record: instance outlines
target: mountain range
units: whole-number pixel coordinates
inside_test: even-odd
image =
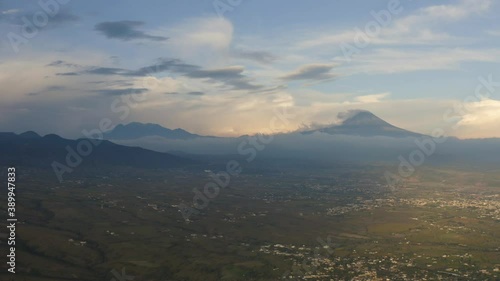
[[[500,164],[500,139],[461,140],[451,137],[442,142],[438,142],[431,137],[396,127],[367,111],[356,111],[342,116],[342,121],[337,124],[299,132],[275,134],[268,142],[260,141],[258,137],[244,136],[233,138],[210,137],[194,134],[181,129],[168,129],[156,124],[131,123],[126,125],[120,125],[104,135],[106,140],[97,140],[83,139],[71,140],[52,134],[41,136],[31,131],[20,134],[10,133],[0,133],[0,165],[20,165],[50,168],[54,162],[65,164],[71,151],[82,150],[82,144],[92,144],[90,153],[82,157],[81,165],[85,167],[108,167],[167,168],[186,167],[205,159],[207,163],[217,159],[247,159],[251,156],[259,160],[252,165],[267,165],[278,159],[284,160],[281,164],[299,164],[308,161],[320,161],[324,163],[351,162],[397,162],[402,158],[417,154],[424,155],[425,162],[474,165],[478,163]]]
[[[151,136],[156,136],[163,137],[169,139],[181,139],[183,140],[204,137],[199,135],[190,133],[184,130],[179,128],[175,129],[169,129],[156,124],[149,123],[145,124],[137,122],[133,122],[124,125],[122,124],[117,125],[114,129],[110,131],[105,133],[105,138],[108,139],[123,140],[134,139]]]
[[[82,158],[81,165],[86,166],[98,167],[109,166],[122,166],[146,168],[168,168],[181,166],[190,163],[186,159],[166,153],[157,152],[138,147],[131,147],[116,144],[106,140],[91,140],[83,139],[73,140],[65,139],[54,134],[50,134],[43,137],[34,132],[29,131],[21,134],[7,133],[0,133],[0,165],[19,165],[43,167],[50,167],[54,161],[58,162],[62,164],[66,164],[68,154],[77,155]],[[79,151],[84,151],[84,153],[79,153]]]
[[[368,111],[360,110],[350,111],[348,117],[344,119],[341,123],[336,125],[324,126],[318,129],[304,131],[302,134],[311,134],[317,132],[333,135],[340,135],[363,136],[367,137],[372,136],[381,136],[402,138],[407,137],[421,137],[425,135],[405,130],[392,125]],[[122,124],[118,125],[112,130],[104,134],[105,138],[111,140],[129,140],[150,137],[161,137],[173,140],[184,140],[208,137],[191,133],[179,128],[173,130],[157,124],[133,122],[125,125]]]

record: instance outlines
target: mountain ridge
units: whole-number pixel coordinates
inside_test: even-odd
[[[118,144],[105,140],[97,140],[82,138],[75,140],[66,139],[54,134],[49,134],[42,137],[35,133],[29,131],[21,134],[9,133],[0,133],[0,154],[2,157],[0,160],[0,165],[15,165],[45,167],[50,167],[56,161],[63,164],[67,162],[67,156],[70,149],[74,151],[83,150],[78,146],[83,146],[81,141],[87,141],[92,144],[92,151],[87,155],[80,155],[83,161],[80,165],[96,167],[115,166],[125,166],[145,168],[168,168],[179,167],[182,165],[188,164],[192,161],[167,153],[154,151],[139,147],[126,146]]]
[[[370,137],[373,136],[381,136],[401,138],[404,137],[422,137],[426,135],[409,131],[395,126],[389,123],[367,110],[350,110],[352,111],[338,113],[338,118],[343,121],[339,124],[324,126],[321,128],[301,131],[302,134],[311,134],[317,132],[333,135],[349,135]],[[220,138],[215,136],[204,136],[191,133],[181,128],[172,129],[166,128],[158,124],[152,123],[131,122],[127,124],[120,124],[110,131],[104,133],[104,138],[110,140],[131,140],[146,137],[161,137],[172,140],[185,140],[201,138]],[[246,137],[245,135],[234,138]]]
[[[150,123],[131,122],[127,124],[120,124],[118,125],[110,131],[104,133],[105,139],[113,139],[120,140],[135,139],[143,137],[154,136],[158,136],[163,137],[169,139],[184,139],[182,140],[204,137],[204,136],[193,134],[185,130],[180,128],[172,129],[166,128],[158,124]]]

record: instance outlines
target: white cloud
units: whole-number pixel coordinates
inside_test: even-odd
[[[469,103],[464,106],[466,109],[466,114],[463,115],[461,119],[457,124],[456,134],[461,137],[466,138],[485,138],[495,136],[500,138],[500,125],[498,121],[500,120],[500,101],[491,99],[485,99],[480,101]]]
[[[422,23],[433,21],[441,22],[444,21],[456,21],[464,19],[472,15],[482,13],[489,10],[492,4],[492,0],[463,0],[456,4],[446,5],[435,5],[420,9],[408,22],[409,24]]]
[[[15,14],[20,12],[20,10],[18,9],[11,9],[2,11],[1,10],[1,14],[6,15]]]
[[[481,0],[477,1],[463,1],[453,5],[436,5],[418,10],[408,16],[399,19],[395,17],[391,25],[384,29],[379,37],[373,39],[374,48],[368,48],[355,57],[352,63],[338,66],[330,61],[311,64],[311,61],[324,61],[325,55],[332,57],[340,52],[330,46],[352,41],[356,32],[349,29],[333,34],[329,32],[320,32],[313,36],[299,35],[299,46],[291,47],[287,36],[296,36],[294,32],[269,40],[248,40],[242,44],[235,44],[233,24],[228,19],[209,17],[193,19],[153,32],[171,38],[161,44],[162,54],[211,69],[230,69],[237,50],[245,50],[247,57],[269,61],[268,52],[279,56],[280,60],[272,64],[260,65],[251,68],[238,66],[250,78],[255,78],[255,83],[270,85],[283,82],[279,77],[288,77],[298,80],[330,79],[336,77],[331,71],[335,65],[335,71],[343,75],[406,72],[422,70],[458,69],[465,62],[500,62],[500,50],[445,47],[459,38],[440,30],[441,25],[459,21],[489,9],[492,1]],[[171,128],[181,127],[199,134],[234,136],[259,132],[268,126],[276,108],[289,105],[289,111],[296,116],[285,130],[295,130],[305,123],[330,123],[336,120],[337,113],[351,109],[364,109],[369,110],[397,126],[414,131],[429,134],[433,128],[449,126],[443,120],[442,115],[449,107],[452,101],[435,98],[426,99],[389,100],[389,93],[329,93],[307,88],[281,89],[265,93],[244,93],[240,91],[219,91],[216,84],[199,79],[192,79],[179,75],[175,77],[152,77],[155,87],[149,89],[148,98],[133,109],[127,121],[155,122]],[[6,124],[16,118],[21,118],[27,127],[45,113],[57,129],[45,127],[46,132],[64,132],[79,133],[82,126],[99,124],[94,120],[110,115],[108,100],[102,101],[103,105],[87,104],[78,99],[89,96],[95,88],[85,76],[56,76],[57,70],[44,66],[52,60],[62,59],[81,64],[110,66],[107,55],[78,53],[74,52],[64,55],[41,54],[6,60],[0,64],[0,84],[9,91],[3,94],[0,112],[0,124]],[[471,104],[472,111],[461,120],[460,136],[478,136],[478,128],[484,128],[484,136],[499,135],[495,122],[499,120],[500,102],[490,101]],[[53,85],[67,86],[68,91],[55,91],[47,95],[25,95],[40,91]],[[142,88],[141,78],[129,78],[133,88]],[[399,50],[398,45],[417,45],[428,44],[430,48],[416,48],[409,46]],[[95,76],[91,79],[118,79],[107,76]],[[67,104],[70,111],[79,112],[68,116],[64,109]],[[184,95],[190,92],[203,92],[203,95]],[[354,86],[363,91],[362,82]],[[173,96],[167,92],[180,92]],[[136,63],[144,58],[138,56]],[[263,48],[266,52],[254,51]]]
[[[300,66],[299,68],[281,77],[284,81],[302,80],[313,81],[328,81],[333,79],[338,76],[330,71],[338,64],[313,63],[315,64],[309,64]]]
[[[458,3],[451,5],[436,5],[422,8],[405,17],[398,18],[398,15],[392,15],[388,24],[380,24],[380,33],[372,37],[368,36],[370,45],[421,45],[423,44],[430,45],[442,44],[464,39],[446,33],[435,29],[443,28],[443,24],[463,20],[473,15],[482,13],[488,11],[492,3],[492,0],[463,0]],[[342,44],[353,44],[357,36],[365,31],[365,25],[360,25],[354,28],[338,32],[333,34],[330,30],[323,32],[317,33],[312,37],[307,37],[298,43],[298,49],[304,49],[325,46],[336,46]]]
[[[350,64],[346,65],[346,70],[349,74],[360,73],[366,73],[370,74],[377,73],[390,73],[405,72],[425,70],[442,70],[459,69],[461,64],[465,62],[500,62],[500,49],[478,49],[448,48],[442,47],[429,50],[418,50],[412,49],[408,50],[392,49],[383,49],[367,50],[356,56],[354,61]]]
[[[382,100],[390,95],[390,93],[383,93],[379,94],[376,94],[360,96],[356,97],[356,99],[355,100],[362,103],[377,103],[382,101]]]
[[[443,112],[450,107],[451,101],[431,99],[405,100],[388,100],[389,93],[377,93],[360,95],[355,93],[327,93],[303,88],[289,91],[284,90],[262,94],[243,94],[237,91],[220,92],[207,83],[183,77],[149,77],[155,80],[146,100],[135,106],[127,120],[158,123],[171,128],[180,127],[199,134],[230,136],[257,133],[268,127],[276,108],[287,106],[289,112],[296,115],[283,131],[295,130],[303,124],[319,123],[324,124],[335,122],[337,113],[351,109],[365,109],[371,111],[395,125],[411,130],[424,133],[430,133],[430,128],[446,126],[442,118]],[[9,122],[16,119],[18,130],[35,129],[42,133],[56,133],[71,137],[78,136],[82,128],[91,129],[104,117],[118,118],[110,109],[110,99],[115,97],[102,97],[96,105],[97,99],[87,100],[86,98],[93,95],[89,77],[81,76],[73,77],[53,76],[60,70],[45,65],[57,57],[46,56],[42,58],[11,61],[0,65],[0,83],[11,90],[3,95],[0,123],[6,129]],[[484,134],[490,136],[499,132],[492,129],[499,117],[496,112],[500,112],[499,102],[479,104],[473,114],[464,117],[461,135],[467,136],[475,134],[473,128],[483,119],[484,128],[490,128]],[[73,58],[73,63],[96,63],[108,57],[68,54],[67,59]],[[52,85],[66,86],[67,90],[27,97],[27,93],[46,88]],[[144,86],[140,78],[132,81],[131,87],[139,88]],[[200,96],[188,96],[181,93],[198,91],[206,93]],[[34,123],[41,115],[47,119],[46,125]],[[178,92],[182,94],[167,95],[166,92]],[[85,60],[74,60],[79,57]],[[466,129],[471,128],[470,133]]]

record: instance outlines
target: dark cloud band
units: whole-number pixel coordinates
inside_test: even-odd
[[[144,25],[144,22],[138,21],[131,21],[125,20],[127,21],[103,22],[100,23],[95,26],[95,30],[101,33],[105,36],[110,39],[116,39],[124,41],[143,39],[153,41],[164,41],[168,39],[167,37],[151,35],[137,29],[138,28]]]

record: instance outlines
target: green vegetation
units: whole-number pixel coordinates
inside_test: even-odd
[[[310,280],[458,280],[500,280],[500,174],[422,168],[410,179],[392,192],[383,181],[383,166],[340,168],[329,170],[254,173],[245,173],[236,178],[198,215],[185,222],[176,205],[192,202],[194,187],[201,187],[210,180],[206,173],[180,170],[163,171],[133,170],[86,172],[63,184],[55,183],[42,171],[19,168],[17,203],[19,216],[17,255],[18,264],[16,280],[113,280],[112,270],[134,276],[134,280],[281,280],[284,275],[295,278],[308,276]],[[10,280],[5,271],[0,274],[0,280]],[[6,211],[6,204],[2,202],[1,209]],[[6,243],[1,243],[2,250],[6,250]]]

